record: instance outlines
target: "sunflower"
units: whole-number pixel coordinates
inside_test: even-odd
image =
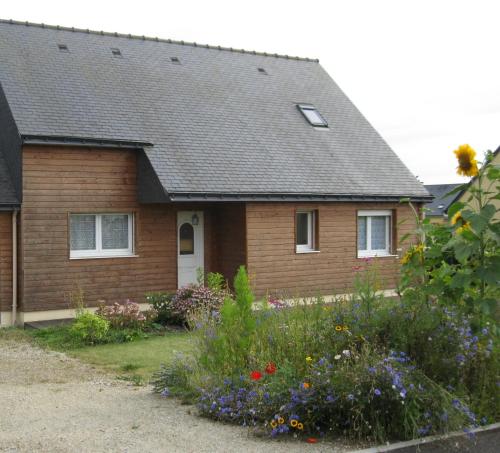
[[[457,211],[453,216],[451,220],[451,224],[454,225],[460,222],[461,224],[464,223],[464,220],[462,216],[461,211]]]
[[[454,215],[451,220],[451,225],[455,225],[458,227],[456,231],[459,235],[460,234],[466,230],[470,230],[470,223],[463,218],[461,212],[457,211]]]
[[[301,424],[300,421],[297,425],[297,427],[299,430],[303,430],[304,426],[302,422]]]
[[[335,330],[337,331],[341,331],[342,330],[342,326],[341,325],[337,325],[336,327],[335,325]]]
[[[478,169],[475,150],[467,144],[463,145],[460,145],[459,148],[454,151],[458,161],[457,174],[470,177],[478,175]]]
[[[270,423],[270,424],[272,428],[276,428],[277,426],[277,422],[274,420],[273,419]]]
[[[290,425],[295,428],[298,426],[298,421],[296,419],[292,419],[290,422]]]
[[[279,417],[278,419],[278,423],[280,424],[284,424],[285,422],[284,418],[283,417]]]

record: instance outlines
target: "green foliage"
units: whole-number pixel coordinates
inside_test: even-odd
[[[255,330],[256,322],[252,310],[254,299],[245,268],[241,265],[234,281],[235,295],[234,299],[227,295],[221,308],[219,317],[215,317],[209,312],[205,311],[201,313],[202,323],[198,322],[203,328],[203,332],[200,337],[200,361],[213,373],[224,374],[249,365],[250,348]],[[218,335],[213,335],[216,330]]]
[[[146,294],[146,299],[148,303],[152,305],[153,309],[156,311],[157,315],[155,322],[164,325],[168,324],[171,320],[173,316],[172,311],[172,301],[174,294],[167,293],[163,292],[151,292]]]
[[[110,327],[110,323],[96,314],[89,311],[84,311],[79,313],[69,331],[70,335],[84,344],[96,344],[105,342]]]
[[[215,292],[221,292],[225,290],[225,279],[223,275],[219,273],[208,273],[206,277],[207,287],[210,289]]]
[[[500,187],[500,169],[490,164],[491,155],[487,154],[477,177],[466,187],[470,195],[465,202],[454,202],[447,211],[451,222],[446,225],[431,224],[428,219],[421,221],[416,214],[418,226],[417,230],[422,246],[420,253],[414,253],[416,248],[411,248],[403,260],[401,287],[406,296],[425,304],[437,300],[442,304],[455,307],[477,316],[481,324],[496,319],[500,294],[500,215],[494,202],[498,198]]]
[[[202,414],[215,419],[267,427],[272,436],[288,432],[314,434],[321,432],[371,440],[406,439],[474,426],[481,420],[494,421],[499,418],[500,399],[496,389],[499,370],[499,355],[492,329],[476,327],[474,318],[435,304],[429,306],[411,298],[400,300],[384,300],[375,295],[376,264],[367,261],[359,276],[359,291],[347,300],[341,298],[327,305],[321,297],[308,304],[298,300],[293,303],[282,302],[255,304],[244,268],[239,270],[235,283],[235,299],[227,299],[219,317],[199,314],[194,332],[197,342],[194,361],[185,367],[184,358],[159,372],[155,390],[197,401]],[[303,432],[290,424],[295,419],[304,424]]]

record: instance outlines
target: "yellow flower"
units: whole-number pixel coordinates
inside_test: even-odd
[[[285,421],[283,417],[279,417],[278,419],[278,423],[280,424],[284,424]]]
[[[410,247],[405,254],[401,260],[402,265],[403,264],[408,264],[411,260],[413,256],[418,255],[419,257],[420,262],[423,262],[424,245],[422,244],[418,244],[420,245]]]
[[[342,330],[342,326],[338,325],[336,326],[335,327],[336,332],[337,331],[341,331]]]
[[[305,360],[306,360],[307,363],[310,363],[314,360],[309,356],[307,356]]]
[[[295,419],[293,419],[290,421],[290,425],[295,428],[296,426],[297,428],[298,423],[299,422]]]
[[[309,389],[310,387],[310,383],[306,382],[303,383],[303,388],[305,389]]]
[[[478,175],[478,169],[475,150],[467,144],[458,146],[460,147],[454,151],[458,161],[457,174],[470,177]]]
[[[277,422],[274,420],[273,419],[270,423],[270,424],[272,428],[276,428],[277,426]]]
[[[470,230],[470,223],[465,220],[462,216],[461,212],[457,211],[454,215],[451,220],[451,224],[454,225],[459,225],[459,226],[456,231],[459,234],[466,230]]]
[[[303,423],[299,423],[298,422],[297,427],[299,430],[303,430],[304,426],[303,427]]]
[[[343,325],[342,328],[343,332],[344,331],[350,330],[349,329],[347,325]]]
[[[457,211],[453,216],[451,220],[451,224],[454,225],[459,222],[463,223],[464,221],[464,220],[462,216],[460,211]]]

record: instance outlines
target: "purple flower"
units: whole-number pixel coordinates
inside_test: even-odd
[[[161,396],[164,397],[168,397],[170,394],[170,392],[168,388],[164,388],[162,392],[161,391]]]
[[[380,396],[382,392],[377,388],[374,390],[374,394],[377,396]]]
[[[372,374],[376,373],[376,368],[374,367],[368,367],[368,372]]]

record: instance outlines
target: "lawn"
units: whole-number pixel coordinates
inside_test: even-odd
[[[125,343],[117,343],[92,346],[83,346],[73,345],[67,341],[67,327],[58,327],[37,330],[7,329],[0,329],[0,340],[15,341],[28,341],[44,348],[64,352],[68,355],[116,374],[122,379],[130,380],[138,384],[148,382],[152,374],[160,368],[160,364],[172,361],[177,353],[189,353],[192,349],[191,333],[187,332],[168,332],[163,335],[151,335],[147,338]]]
[[[180,332],[178,333],[169,333],[163,336],[153,336],[149,338],[126,343],[91,346],[74,349],[66,351],[68,355],[116,373],[124,378],[144,382],[148,381],[153,373],[159,369],[160,364],[169,362],[174,359],[177,352],[188,353],[192,348],[190,333]]]

